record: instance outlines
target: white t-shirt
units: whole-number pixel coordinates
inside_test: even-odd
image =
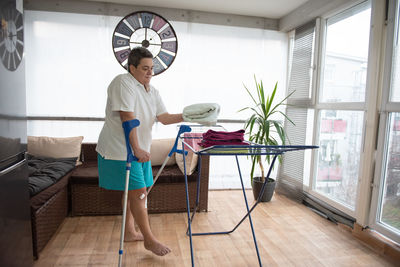
[[[105,122],[99,137],[96,151],[101,155],[107,159],[118,160],[126,160],[127,156],[126,143],[121,121],[119,111],[134,112],[134,116],[140,121],[140,125],[137,129],[137,134],[139,146],[145,151],[150,152],[152,137],[152,128],[157,116],[167,112],[158,91],[154,87],[150,85],[150,90],[147,92],[143,85],[138,82],[130,73],[117,75],[110,84],[107,91],[108,96],[107,98]]]

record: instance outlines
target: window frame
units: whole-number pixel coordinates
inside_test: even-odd
[[[372,1],[367,0],[354,4],[354,3],[340,10],[322,16],[317,23],[316,38],[316,48],[314,58],[316,67],[313,83],[313,104],[310,108],[314,109],[314,119],[313,144],[319,144],[320,114],[320,110],[331,110],[360,111],[364,112],[361,145],[360,151],[364,151],[366,132],[366,125],[368,93],[370,89],[368,77],[366,83],[366,89],[364,102],[342,102],[338,103],[320,102],[320,96],[323,84],[323,71],[326,43],[326,39],[328,23],[328,19],[337,16],[341,17],[340,13],[345,12],[350,9],[362,8],[363,7],[358,5],[371,5],[371,24],[372,22]],[[365,163],[364,160],[363,153],[360,157],[360,163],[358,173],[357,194],[354,209],[337,201],[315,190],[314,185],[316,178],[318,162],[318,150],[312,152],[310,179],[308,187],[304,188],[306,192],[322,200],[333,207],[338,209],[351,216],[357,218],[358,214],[360,214],[359,207],[364,206],[360,204],[360,194],[362,186],[361,180]],[[367,70],[368,75],[371,71],[371,63],[372,59],[370,56],[371,45],[370,44],[369,51]],[[360,212],[365,215],[365,210]],[[369,41],[371,42],[371,30]]]
[[[383,76],[382,97],[380,103],[379,122],[377,142],[377,147],[376,164],[373,181],[371,182],[372,192],[368,225],[375,230],[390,238],[396,242],[400,243],[400,234],[397,234],[388,227],[385,226],[378,221],[381,210],[381,202],[383,198],[386,167],[386,159],[388,146],[390,127],[390,114],[400,112],[400,102],[392,102],[390,98],[391,97],[391,93],[392,61],[394,46],[394,38],[396,27],[395,23],[399,24],[400,14],[396,17],[396,12],[400,7],[400,1],[396,0],[389,0],[387,9],[388,13],[387,23],[385,55],[383,60]],[[396,34],[399,34],[400,29],[396,29],[398,30]]]

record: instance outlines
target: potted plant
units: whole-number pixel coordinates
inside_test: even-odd
[[[276,115],[282,116],[283,119],[287,119],[290,123],[294,124],[286,114],[279,110],[280,106],[285,105],[285,101],[295,92],[293,92],[277,103],[274,102],[278,83],[276,82],[271,95],[267,95],[264,89],[262,79],[259,83],[254,75],[254,77],[256,88],[256,95],[253,95],[248,88],[244,85],[245,88],[254,103],[254,106],[244,108],[238,111],[251,110],[252,112],[251,116],[246,121],[244,127],[248,135],[249,141],[263,145],[285,145],[287,136],[283,125],[283,121],[277,120],[279,118]],[[265,175],[263,161],[267,161],[269,165],[271,160],[271,155],[262,156],[260,155],[251,155],[252,164],[251,173],[251,182],[253,190],[254,199],[257,200],[263,184],[266,178]],[[263,195],[260,200],[262,202],[267,202],[271,200],[275,187],[275,180],[269,177]],[[254,177],[254,172],[256,164],[260,167],[261,173],[261,177]]]

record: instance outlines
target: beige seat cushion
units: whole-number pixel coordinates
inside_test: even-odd
[[[173,146],[175,141],[175,139],[154,139],[152,141],[150,153],[152,166],[158,166],[162,165]],[[168,166],[176,164],[175,155],[174,153],[165,165]]]
[[[28,140],[27,147],[28,153],[34,156],[39,156],[55,158],[63,158],[78,157],[77,164],[78,165],[80,164],[79,159],[81,152],[81,145],[83,140],[83,136],[69,137],[59,137],[37,136],[28,136]]]

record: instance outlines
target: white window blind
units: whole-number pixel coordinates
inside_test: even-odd
[[[292,50],[293,52],[291,59],[292,63],[288,91],[289,93],[296,92],[291,96],[290,100],[311,99],[311,92],[310,88],[311,86],[313,53],[315,33],[315,20],[295,29],[294,46]]]
[[[315,20],[295,29],[295,33],[291,58],[291,68],[288,89],[288,93],[294,92],[288,101],[290,104],[286,109],[287,116],[293,121],[295,125],[285,120],[285,128],[288,138],[286,142],[291,145],[301,145],[310,144],[312,135],[312,129],[310,121],[310,113],[307,106],[303,103],[310,103],[311,97],[312,66],[314,49],[315,29]],[[288,153],[284,155],[277,183],[277,190],[281,193],[288,195],[295,198],[301,198],[301,194],[303,186],[303,176],[310,176],[305,174],[304,164],[309,164],[309,160],[305,159],[305,151],[297,151]]]

